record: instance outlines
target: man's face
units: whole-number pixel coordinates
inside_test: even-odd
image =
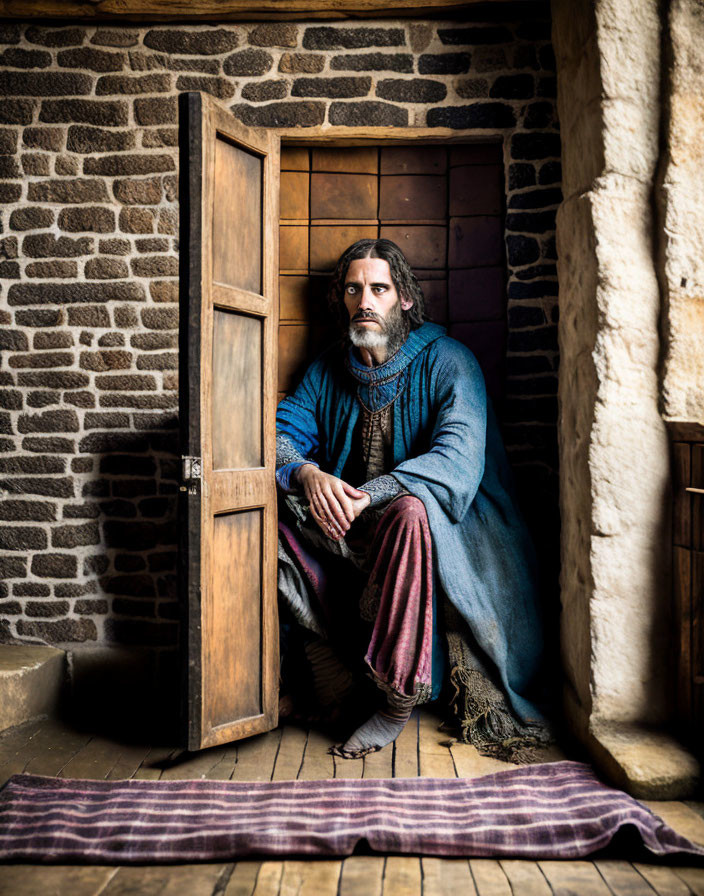
[[[400,297],[393,282],[387,260],[375,258],[362,258],[351,262],[346,275],[344,290],[344,302],[350,318],[349,331],[350,338],[354,345],[363,348],[386,348],[390,353],[404,341],[407,334],[407,326],[403,313],[412,307],[412,302]]]

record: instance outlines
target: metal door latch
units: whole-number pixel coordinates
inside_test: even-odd
[[[179,487],[181,492],[187,492],[192,495],[197,495],[200,490],[200,484],[202,477],[202,461],[200,457],[188,456],[181,457],[182,465],[182,480],[183,484]]]

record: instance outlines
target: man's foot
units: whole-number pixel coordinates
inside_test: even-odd
[[[358,728],[344,744],[330,748],[330,753],[343,758],[356,759],[375,751],[379,750],[388,744],[393,742],[401,732],[410,717],[411,709],[397,710],[388,707],[384,710],[380,710]]]

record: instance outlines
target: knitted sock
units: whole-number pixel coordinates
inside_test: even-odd
[[[355,731],[344,744],[332,747],[330,751],[333,755],[353,759],[360,758],[369,753],[379,750],[388,744],[393,742],[402,731],[409,719],[416,699],[390,696],[384,709],[378,711]]]

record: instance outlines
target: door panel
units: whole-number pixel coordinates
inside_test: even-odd
[[[184,467],[181,489],[181,589],[184,612],[185,727],[188,749],[198,749],[268,730],[276,725],[278,704],[278,623],[276,609],[276,519],[274,423],[277,379],[276,338],[278,323],[278,137],[244,127],[209,97],[189,92],[179,98],[181,227],[180,398],[181,449]]]

